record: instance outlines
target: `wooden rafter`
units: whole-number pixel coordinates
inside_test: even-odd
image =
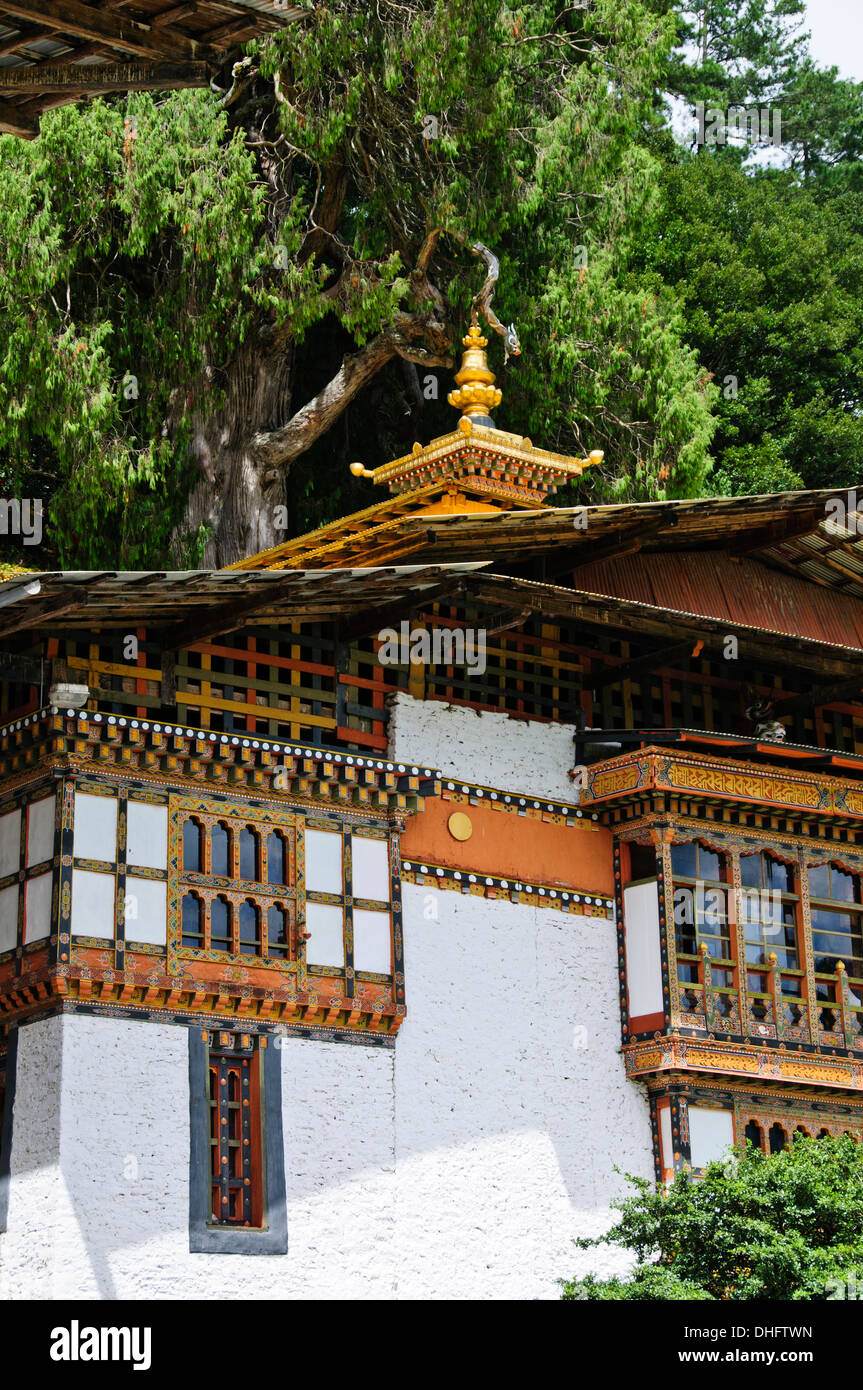
[[[20,61],[0,68],[0,132],[30,139],[38,134],[38,117],[43,111],[93,95],[134,90],[160,90],[208,86],[213,74],[227,62],[241,43],[309,17],[310,10],[266,0],[195,0],[172,4],[169,0],[103,0],[99,4],[82,0],[0,0],[0,57],[13,55]]]
[[[56,63],[40,65],[38,75],[40,91],[47,93],[60,92],[90,92],[189,88],[205,85],[208,71],[206,63],[196,62],[172,63],[143,63],[125,62],[113,64],[95,64],[84,66]],[[28,91],[33,81],[32,70],[28,67],[0,68],[0,92]]]
[[[54,26],[60,33],[104,43],[123,53],[154,60],[214,60],[216,55],[210,47],[165,26],[156,29],[153,25],[72,0],[2,0],[0,11],[22,19]]]
[[[662,667],[671,666],[681,659],[691,657],[696,644],[691,638],[615,665],[608,664],[596,673],[592,673],[586,681],[595,692],[609,686],[615,685],[624,680],[631,680],[653,672]]]

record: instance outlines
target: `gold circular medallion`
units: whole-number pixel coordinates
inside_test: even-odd
[[[462,812],[455,812],[448,818],[448,829],[453,838],[459,841],[465,841],[469,839],[473,832],[473,827],[469,816]]]

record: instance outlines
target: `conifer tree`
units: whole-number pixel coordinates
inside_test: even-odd
[[[47,540],[63,565],[227,564],[369,499],[345,471],[352,457],[373,466],[388,457],[387,417],[432,394],[427,376],[436,374],[439,402],[411,423],[424,439],[452,422],[443,399],[484,267],[468,249],[479,240],[501,259],[495,311],[520,330],[524,356],[507,378],[503,425],[568,451],[604,447],[607,463],[591,485],[599,495],[650,497],[698,493],[708,468],[712,392],[684,335],[677,297],[640,279],[631,257],[635,233],[656,219],[658,167],[647,147],[654,97],[674,36],[674,21],[643,0],[506,4],[501,0],[329,1],[270,40],[252,45],[218,91],[129,96],[46,113],[37,141],[0,140],[0,457],[7,489],[47,498]],[[491,360],[501,367],[501,343],[494,337]]]

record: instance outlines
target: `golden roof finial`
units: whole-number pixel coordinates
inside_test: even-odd
[[[474,309],[468,334],[462,339],[465,349],[460,370],[454,375],[458,388],[448,394],[448,402],[462,413],[462,417],[483,425],[494,427],[489,412],[501,403],[502,391],[494,385],[495,377],[488,366],[485,350],[488,340],[482,335],[477,314]]]

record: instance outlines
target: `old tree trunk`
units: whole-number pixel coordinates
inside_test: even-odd
[[[377,333],[357,349],[346,353],[325,385],[310,398],[297,398],[297,346],[289,327],[261,314],[241,346],[215,369],[206,362],[191,413],[192,433],[190,451],[198,473],[187,504],[183,533],[197,535],[204,526],[209,537],[200,560],[205,567],[223,567],[287,540],[287,475],[293,463],[336,423],[352,400],[394,359],[436,367],[451,367],[455,328],[446,319],[443,298],[428,278],[428,266],[440,233],[436,229],[413,251],[405,238],[398,248],[404,264],[410,267],[411,309],[396,311]],[[337,153],[320,172],[314,210],[295,261],[299,268],[311,261],[325,269],[320,310],[336,310],[357,293],[357,283],[374,287],[374,267],[354,260],[338,230],[350,186],[343,152]],[[267,236],[278,246],[282,211],[296,194],[297,171],[294,155],[273,138],[267,103],[258,98],[242,107],[234,119],[243,125],[250,147],[259,148],[259,168],[268,190]],[[209,384],[218,387],[217,405],[210,405]],[[219,343],[213,344],[213,358],[218,357]]]

